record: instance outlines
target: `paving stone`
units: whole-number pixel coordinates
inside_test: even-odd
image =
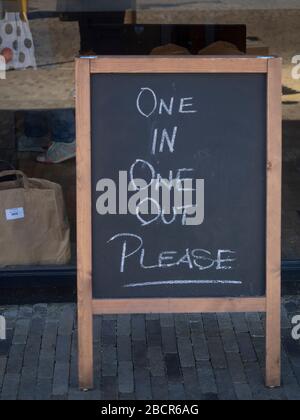
[[[21,344],[15,344],[17,345],[12,345],[10,349],[9,356],[7,364],[6,371],[9,374],[20,374],[22,369],[24,357],[25,345]]]
[[[162,376],[163,377],[153,377],[152,375],[151,379],[151,383],[153,400],[162,401],[167,401],[169,397],[168,394],[168,383],[166,377]]]
[[[101,381],[102,363],[102,355],[101,348],[100,344],[95,343],[93,348],[94,362],[94,386],[99,389]],[[77,364],[78,356],[74,354],[71,359],[70,374],[70,384],[71,382],[75,383],[75,386],[78,386],[78,369]]]
[[[214,369],[225,369],[227,366],[226,358],[222,342],[220,337],[216,336],[214,337],[209,337],[208,340],[208,345],[209,351],[211,358],[211,362]]]
[[[132,340],[135,341],[146,341],[146,332],[145,319],[144,315],[133,315],[132,318]]]
[[[118,400],[118,382],[116,377],[102,377],[101,380],[101,400]]]
[[[0,340],[0,357],[8,357],[12,343],[14,331],[12,329],[8,329],[6,332],[6,340]]]
[[[160,318],[161,327],[170,327],[170,328],[175,326],[174,314],[162,314],[161,313]]]
[[[237,339],[239,346],[241,355],[243,362],[253,362],[257,361],[257,356],[253,347],[253,346],[249,333],[238,333],[237,335]]]
[[[19,312],[18,314],[19,318],[31,318],[33,313],[33,306],[29,305],[24,305],[19,307]]]
[[[5,317],[6,321],[6,325],[7,329],[14,329],[15,327],[16,322],[19,316],[19,307],[17,306],[9,306],[11,307],[6,307],[1,315],[2,315]]]
[[[283,304],[281,314],[282,314],[281,318],[281,322],[282,322],[281,328],[286,330],[290,330],[292,325],[291,326],[291,321],[286,309],[284,305]]]
[[[163,355],[161,347],[148,347],[148,355],[150,370],[152,376],[164,376],[165,374],[165,366],[163,358]]]
[[[212,393],[207,393],[209,394],[205,394],[203,397],[203,400],[208,401],[219,401],[219,398],[217,394],[215,393],[216,394]]]
[[[100,386],[99,384],[99,389],[90,390],[86,392],[84,392],[84,399],[87,401],[98,401],[98,403],[101,399],[101,395]]]
[[[169,397],[169,401],[182,401],[186,400],[186,396],[184,387],[182,383],[176,383],[172,382],[168,384]]]
[[[53,378],[54,371],[55,359],[54,354],[52,357],[48,356],[47,358],[41,358],[39,359],[38,374],[38,378],[41,379],[49,379]]]
[[[136,367],[135,369],[134,367],[134,375],[135,389],[136,399],[139,400],[151,400],[152,398],[151,381],[149,371],[148,369],[140,367]]]
[[[133,393],[134,391],[134,381],[133,370],[133,366],[132,362],[124,362],[120,361],[118,365],[118,388],[120,393]]]
[[[147,345],[150,347],[154,347],[161,346],[162,339],[161,338],[161,331],[160,320],[146,320],[146,327],[147,341]]]
[[[29,333],[30,336],[37,336],[42,337],[44,329],[45,323],[45,318],[44,318],[37,314],[38,315],[33,316],[31,320],[30,328]]]
[[[102,317],[100,316],[96,316],[98,317],[94,317],[93,324],[93,329],[94,343],[101,344],[102,328]]]
[[[221,331],[226,330],[233,330],[233,326],[230,314],[226,313],[220,313],[222,314],[217,314],[217,320],[219,327],[219,328]]]
[[[189,317],[185,314],[178,314],[174,315],[175,324],[176,336],[179,337],[184,338],[188,338],[190,335],[190,326],[188,318]]]
[[[4,378],[5,370],[6,372],[7,359],[6,357],[0,356],[0,392],[1,390]]]
[[[204,329],[206,337],[211,338],[218,337],[220,333],[216,314],[203,314],[202,317],[203,319]]]
[[[226,369],[215,369],[215,374],[218,392],[219,399],[225,401],[233,401],[237,399],[229,371]]]
[[[162,327],[161,330],[162,342],[163,352],[166,353],[177,353],[178,351],[177,346],[177,342],[176,338],[175,329],[174,327]]]
[[[29,332],[31,321],[30,319],[18,319],[16,322],[14,332],[12,343],[16,345],[21,344],[19,345],[24,345],[26,344]]]
[[[17,400],[18,391],[19,387],[20,379],[20,374],[12,373],[7,373],[4,378],[1,395],[1,400]]]
[[[147,321],[148,320],[160,320],[160,314],[149,313],[145,315]]]
[[[72,333],[74,325],[75,315],[75,307],[72,305],[65,305],[61,313],[59,325],[58,334],[60,336],[66,336],[64,335],[70,336]]]
[[[58,335],[57,340],[56,349],[56,353],[55,358],[57,362],[62,363],[68,363],[70,360],[71,340],[71,336],[69,335]]]
[[[246,315],[246,320],[248,325],[248,329],[250,333],[251,337],[257,338],[255,337],[257,337],[261,338],[265,336],[264,330],[259,315],[254,313],[249,313],[247,314]]]
[[[218,393],[216,381],[214,373],[212,366],[210,362],[200,362],[197,367],[199,382],[201,391],[204,396],[205,400],[206,399],[208,398],[208,394],[212,394],[216,396],[217,396]]]
[[[120,336],[130,336],[131,332],[131,317],[132,316],[128,315],[117,316],[117,335]]]
[[[68,392],[69,383],[69,379],[70,365],[65,363],[56,363],[54,371],[53,384],[53,390],[52,392],[53,396],[67,396]]]
[[[86,399],[86,393],[77,389],[70,389],[68,393],[68,400],[73,401],[85,401]]]
[[[112,320],[104,318],[103,317],[102,326],[102,335],[101,339],[102,345],[107,346],[116,346],[116,331],[117,325],[116,320]]]
[[[184,383],[184,387],[187,400],[195,401],[200,400],[202,400],[203,397],[201,391],[196,368],[192,367],[193,368],[183,368],[182,370]]]
[[[234,384],[238,384],[247,383],[247,379],[245,374],[244,367],[240,354],[236,353],[229,353],[225,356],[227,357],[227,361],[232,380]]]
[[[125,335],[121,335],[117,337],[117,355],[118,361],[132,361],[132,357],[131,340],[130,336]]]
[[[224,350],[227,353],[239,353],[239,347],[235,333],[233,330],[228,329],[226,330],[222,330],[221,332],[221,336],[223,344]]]
[[[253,362],[249,363],[245,363],[244,367],[248,383],[249,383],[253,397],[254,400],[268,400],[269,398],[266,387],[265,386],[264,379],[261,368],[257,362]]]
[[[286,350],[294,366],[300,367],[300,340],[297,341],[292,338],[291,334],[288,332],[283,335],[283,343]]]
[[[42,342],[41,336],[37,335],[31,335],[33,336],[29,336],[25,347],[23,365],[31,367],[32,369],[36,369],[38,368],[39,356],[41,345],[41,340]]]
[[[180,361],[181,366],[187,368],[191,367],[195,367],[195,362],[192,344],[190,340],[185,338],[179,338],[178,341],[178,350]]]
[[[110,345],[108,346],[106,345],[102,347],[102,376],[117,376],[117,354],[116,347]]]
[[[142,341],[134,341],[133,344],[133,361],[135,366],[145,367],[149,365],[148,358],[148,351],[147,347],[146,342]]]
[[[166,354],[165,356],[165,360],[167,376],[169,382],[177,382],[182,381],[182,375],[180,365],[180,361],[178,355],[174,354]]]
[[[20,382],[18,397],[19,400],[34,400],[35,396],[37,378],[36,377],[36,372],[31,370],[30,368],[23,367],[21,375]]]
[[[246,319],[244,313],[234,313],[236,314],[231,314],[231,317],[234,328],[237,334],[244,333],[248,333],[249,331]]]
[[[252,401],[253,399],[253,397],[250,386],[246,383],[235,383],[234,386],[235,392],[237,396],[237,399],[241,401]]]
[[[52,393],[52,379],[48,379],[40,378],[39,380],[38,378],[35,394],[35,400],[42,401],[48,401],[51,399]]]
[[[300,299],[293,298],[292,303],[283,315],[286,319],[282,329],[284,347],[282,353],[282,388],[266,389],[264,382],[265,349],[264,316],[260,314],[239,314],[232,316],[228,314],[156,315],[110,316],[96,317],[94,321],[94,366],[95,388],[92,392],[83,393],[78,390],[77,340],[75,306],[71,304],[54,304],[28,305],[0,308],[0,313],[8,314],[8,340],[0,342],[0,399],[5,400],[119,400],[156,400],[167,401],[188,399],[193,400],[300,400],[300,343],[291,339],[291,329],[288,325],[291,310],[300,312]]]
[[[58,330],[58,325],[57,321],[48,321],[46,322],[42,341],[42,350],[43,354],[51,354],[51,355],[55,352]]]
[[[253,337],[251,341],[252,341],[253,346],[258,360],[261,367],[263,367],[265,366],[266,354],[266,346],[265,337]]]
[[[210,358],[207,341],[205,335],[203,334],[197,335],[195,336],[192,332],[192,340],[194,356],[196,361],[208,361],[211,359]]]
[[[204,334],[204,330],[203,319],[201,314],[193,314],[189,316],[189,322],[190,326],[191,334],[195,336],[203,335]]]
[[[119,393],[119,400],[130,401],[135,401],[136,399],[135,394],[133,393]]]

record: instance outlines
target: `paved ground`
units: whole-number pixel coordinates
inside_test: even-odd
[[[283,388],[269,390],[263,386],[264,342],[264,319],[258,315],[193,315],[97,317],[95,323],[95,366],[96,390],[86,393],[77,390],[77,373],[75,305],[69,304],[56,304],[0,308],[0,314],[5,315],[8,322],[8,341],[0,341],[0,394],[2,400],[89,399],[155,399],[170,400],[193,399],[197,400],[260,399],[300,399],[300,341],[292,341],[290,317],[300,313],[300,298],[292,298],[284,300],[283,311]]]

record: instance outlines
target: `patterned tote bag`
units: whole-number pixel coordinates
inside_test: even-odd
[[[20,13],[6,13],[4,19],[0,21],[0,54],[10,58],[6,62],[6,70],[15,69],[25,69],[31,67],[36,69],[36,63],[34,45],[29,23],[21,19]]]

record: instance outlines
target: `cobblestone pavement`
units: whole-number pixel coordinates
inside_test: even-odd
[[[238,399],[273,400],[300,399],[300,342],[291,338],[291,318],[300,313],[300,298],[293,297],[284,299],[282,331],[283,341],[282,388],[271,390],[265,388],[263,382],[264,348],[264,317],[257,314],[187,315],[108,316],[95,318],[95,369],[96,389],[86,393],[77,390],[77,346],[75,304],[43,304],[31,306],[20,306],[0,307],[0,314],[7,318],[8,337],[7,341],[0,341],[0,395],[2,400],[59,400],[63,399],[76,400],[128,399],[157,400],[233,400]]]

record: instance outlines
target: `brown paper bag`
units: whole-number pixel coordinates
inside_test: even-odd
[[[0,266],[41,265],[58,265],[67,264],[70,260],[70,231],[65,209],[63,194],[61,186],[46,180],[27,178],[25,174],[20,171],[5,171],[0,173],[0,186]]]

